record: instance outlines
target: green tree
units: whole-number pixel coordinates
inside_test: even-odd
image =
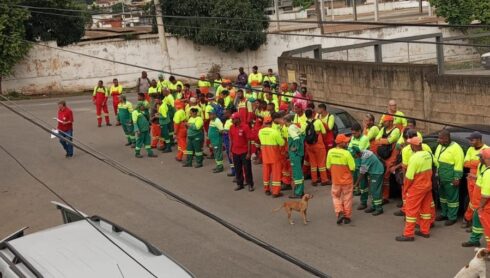
[[[12,5],[18,4],[18,0],[13,0],[9,1],[0,1],[0,94],[2,91],[1,82],[3,77],[10,75],[15,64],[21,60],[28,52],[31,45],[25,41],[25,29],[24,22],[29,18],[29,12],[26,10],[13,7]]]
[[[91,18],[89,14],[85,12],[87,5],[75,0],[45,0],[41,1],[37,0],[22,0],[21,4],[28,6],[63,9],[80,10],[80,12],[73,12],[54,10],[36,10],[35,8],[31,8],[31,18],[25,22],[26,34],[27,39],[35,41],[39,40],[43,41],[56,40],[59,46],[65,46],[79,41],[84,35],[86,25],[91,22]],[[59,15],[45,14],[42,13],[55,13]]]
[[[123,6],[124,8],[124,12],[128,12],[129,11],[129,7],[123,3],[117,3],[111,6],[112,13],[122,13],[123,11]]]
[[[479,20],[483,24],[490,24],[490,1],[486,0],[430,0],[431,5],[435,6],[437,15],[445,18],[446,22],[450,24],[457,25],[465,25],[469,24],[474,20]]]
[[[177,1],[162,1],[163,15],[176,16],[219,17],[224,17],[217,19],[195,19],[189,18],[185,19],[164,17],[166,31],[175,35],[189,39],[199,44],[206,45],[215,46],[224,51],[234,50],[240,52],[247,49],[254,50],[258,49],[262,44],[266,42],[266,35],[263,31],[267,28],[269,24],[263,10],[270,4],[270,0],[245,0],[241,1],[229,0],[203,0],[199,1],[191,0],[181,0]]]

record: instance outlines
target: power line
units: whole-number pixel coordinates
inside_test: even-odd
[[[319,23],[329,25],[336,25],[340,24],[353,25],[362,25],[385,26],[390,26],[401,27],[405,26],[414,27],[429,27],[452,28],[490,28],[490,25],[486,24],[463,24],[459,25],[455,24],[444,24],[422,23],[407,23],[385,22],[359,21],[344,21],[326,20],[322,21],[296,20],[284,20],[262,19],[254,18],[232,17],[200,16],[190,16],[168,15],[163,15],[164,18],[208,19],[223,20],[255,21],[277,23],[275,22],[284,23],[307,24],[314,24],[318,25]],[[120,15],[131,14],[130,12],[120,13],[115,12],[97,13],[93,13],[86,10],[66,9],[59,8],[41,7],[22,5],[15,5],[13,6],[29,9],[50,10],[71,12],[84,13],[91,15]],[[156,15],[145,15],[149,17],[156,17]]]
[[[439,45],[455,46],[466,47],[473,47],[488,48],[488,45],[474,44],[454,43],[446,42],[424,41],[417,40],[397,39],[385,39],[377,38],[357,37],[330,35],[309,34],[276,32],[268,31],[260,32],[249,30],[228,29],[203,26],[196,26],[174,25],[165,24],[166,27],[180,28],[199,29],[204,29],[227,32],[233,32],[252,33],[254,34],[261,33],[269,35],[287,36],[306,37],[328,38],[341,39],[357,40],[368,41],[376,41],[394,43],[411,43],[416,44]],[[35,13],[48,15],[63,16],[75,18],[83,18],[83,16],[52,13],[45,12],[31,11],[31,13]],[[155,25],[159,26],[158,24]]]
[[[487,133],[487,131],[478,129],[474,129],[458,125],[442,122],[440,121],[428,120],[421,118],[405,116],[396,115],[365,108],[357,107],[341,104],[315,99],[311,99],[303,97],[293,96],[293,98],[310,101],[316,103],[321,103],[334,106],[365,112],[377,114],[382,114],[395,116],[400,118],[411,119],[421,122],[440,125],[444,126],[457,128],[465,130],[478,131],[483,133]],[[64,52],[104,61],[142,69],[144,70],[160,72],[165,74],[177,76],[185,78],[191,80],[200,80],[200,78],[182,74],[161,70],[143,66],[136,65],[124,62],[113,60],[78,52],[73,51],[57,47],[51,46],[44,44],[23,40],[27,43],[30,43]],[[278,96],[282,96],[291,97],[291,96],[276,92],[270,92]],[[241,89],[246,89],[245,87],[238,84],[231,84],[234,86]],[[262,92],[262,90],[252,88],[251,91]],[[213,80],[209,80],[210,82],[214,82]]]
[[[60,137],[60,139],[73,144],[78,149],[88,154],[94,158],[123,173],[136,179],[145,184],[150,186],[166,196],[170,196],[179,202],[213,220],[244,239],[251,242],[260,247],[284,259],[310,273],[316,276],[328,278],[330,276],[319,270],[258,238],[252,235],[212,213],[191,202],[177,194],[143,176],[135,172],[106,155],[99,152],[94,152],[76,141],[71,143],[67,138]],[[52,134],[51,129],[53,127],[45,127],[38,122],[28,117],[19,111],[27,111],[19,105],[0,94],[1,98],[14,105],[17,109],[13,108],[1,101],[0,104],[15,114],[21,117],[32,124],[49,133]],[[101,153],[103,157],[99,157],[97,153]]]
[[[35,175],[21,162],[17,158],[1,145],[0,144],[0,148],[12,159],[30,176],[40,184],[48,191],[55,196],[65,204],[77,214],[80,218],[84,220],[89,224],[99,233],[111,243],[119,249],[126,255],[152,276],[156,278],[158,277],[146,267],[134,257],[126,251],[119,245],[115,242],[107,235],[96,226],[86,217],[77,209],[72,205],[58,193],[48,185]]]

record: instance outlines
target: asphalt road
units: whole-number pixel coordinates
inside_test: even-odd
[[[161,154],[155,159],[134,157],[133,150],[124,146],[125,140],[121,127],[97,127],[94,107],[88,97],[72,97],[67,99],[75,114],[75,137],[108,156],[261,239],[334,277],[451,277],[474,256],[473,249],[459,247],[469,236],[457,225],[446,227],[437,222],[430,239],[418,238],[413,243],[398,243],[393,238],[402,233],[403,219],[392,215],[397,210],[393,202],[385,206],[385,214],[375,217],[354,210],[352,225],[336,226],[329,187],[306,187],[306,192],[314,194],[309,211],[310,223],[306,226],[301,223],[299,214],[294,214],[297,225],[290,225],[283,211],[272,213],[286,198],[275,199],[265,196],[260,189],[261,180],[260,167],[254,166],[254,177],[258,190],[254,192],[243,191],[235,192],[230,178],[223,174],[212,174],[213,160],[205,160],[205,168],[183,168],[174,159],[174,154]],[[179,261],[199,277],[309,277],[308,273],[286,261],[243,239],[215,222],[131,177],[119,172],[86,154],[76,150],[74,158],[66,159],[60,144],[46,133],[0,106],[0,144],[12,153],[42,180],[51,186],[82,211],[90,215],[97,214],[112,220],[151,242]],[[57,199],[44,189],[4,153],[0,152],[1,183],[0,192],[0,239],[23,226],[30,226],[29,233],[61,224],[61,217],[49,201]],[[20,101],[21,106],[43,120],[54,124],[57,110],[56,99]],[[357,198],[353,206],[359,205]]]

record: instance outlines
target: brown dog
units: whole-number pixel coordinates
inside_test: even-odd
[[[306,225],[308,221],[307,219],[307,215],[308,201],[313,198],[313,195],[308,194],[304,194],[300,201],[288,201],[284,202],[282,206],[278,208],[273,210],[273,212],[277,212],[278,211],[282,208],[284,208],[288,215],[288,219],[290,224],[293,225],[294,223],[291,218],[291,215],[293,210],[298,211],[302,215],[304,224]]]

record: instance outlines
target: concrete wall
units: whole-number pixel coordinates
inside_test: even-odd
[[[338,104],[386,112],[388,100],[393,99],[397,101],[400,110],[408,116],[447,123],[460,124],[484,124],[490,122],[490,78],[483,76],[438,75],[436,65],[381,64],[358,62],[328,61],[283,57],[278,59],[280,77],[290,82],[302,79],[306,79],[308,90],[313,93],[315,98]],[[442,127],[433,125],[429,126],[419,123],[419,127],[427,131]],[[365,113],[357,110],[350,110],[360,120]],[[377,119],[381,115],[375,115]]]
[[[13,76],[4,79],[2,86],[3,92],[14,91],[26,94],[41,94],[78,92],[92,89],[100,79],[107,83],[117,76],[124,87],[133,87],[142,69],[99,60],[40,46],[35,46],[24,61],[16,65]],[[223,75],[236,76],[238,67],[243,65],[248,73],[255,64],[264,72],[269,68],[277,69],[277,57],[285,51],[320,43],[324,47],[340,46],[364,42],[359,40],[334,38],[278,35],[269,35],[267,42],[256,51],[232,52],[223,53],[218,48],[197,45],[188,40],[168,36],[168,44],[173,72],[196,77],[201,73],[206,73],[213,64],[221,65]],[[163,62],[157,36],[147,35],[134,40],[117,39],[101,41],[88,41],[64,47],[65,50],[92,55],[114,61],[119,61],[158,70],[162,68]],[[393,38],[441,32],[438,28],[430,27],[398,27],[392,28],[369,29],[362,32],[348,32],[335,34],[341,36],[360,36],[370,38]],[[386,61],[405,62],[407,58],[406,44],[387,45],[383,50]],[[410,44],[410,55],[430,60],[435,58],[435,45],[420,45]],[[446,56],[461,59],[478,56],[473,48],[445,47]],[[355,59],[363,61],[374,61],[372,47],[349,52],[349,60]],[[317,28],[301,31],[295,31],[294,33],[319,35]],[[444,37],[459,35],[445,28]],[[157,78],[157,72],[149,70],[149,78]],[[55,46],[54,42],[49,44]]]

